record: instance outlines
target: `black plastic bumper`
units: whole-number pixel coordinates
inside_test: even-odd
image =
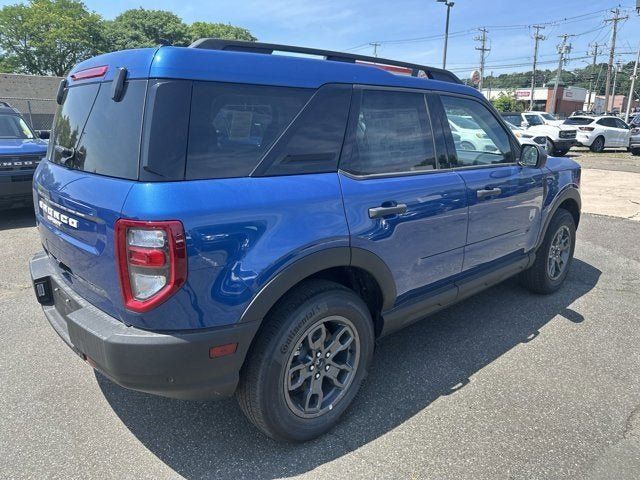
[[[128,326],[98,309],[77,295],[57,273],[46,253],[40,252],[30,262],[30,270],[37,297],[50,324],[67,345],[91,365],[113,381],[127,388],[174,398],[200,400],[231,396],[235,390],[239,379],[239,372],[250,344],[259,326],[257,322],[211,329],[165,333],[153,332]],[[238,343],[236,353],[212,359],[209,355],[209,348],[230,343]]]
[[[577,145],[579,143],[574,139],[558,139],[558,140],[554,142],[555,148],[559,150],[562,150],[569,149],[573,146]]]

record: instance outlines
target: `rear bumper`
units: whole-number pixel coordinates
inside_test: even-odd
[[[153,332],[128,326],[98,309],[77,295],[56,272],[48,256],[43,251],[30,260],[30,273],[33,281],[44,285],[46,296],[38,298],[50,324],[68,346],[92,366],[119,385],[131,389],[173,398],[200,400],[231,396],[235,390],[239,379],[239,372],[252,339],[258,327],[257,322],[219,328],[165,333]],[[238,343],[237,351],[233,354],[213,359],[209,357],[209,348],[230,343]]]

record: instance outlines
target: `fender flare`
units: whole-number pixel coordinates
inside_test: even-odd
[[[392,273],[383,261],[375,254],[365,249],[345,247],[330,248],[309,254],[282,269],[271,278],[252,299],[240,318],[240,323],[253,322],[261,322],[267,313],[284,294],[301,281],[310,276],[326,269],[337,267],[357,267],[369,273],[378,283],[382,292],[382,310],[389,309],[396,301],[396,288]]]
[[[569,199],[573,200],[577,203],[579,212],[581,212],[581,197],[578,189],[574,184],[566,187],[556,195],[550,207],[546,216],[537,241],[535,249],[537,250],[541,245],[544,240],[550,222],[553,216],[559,207],[565,200]]]

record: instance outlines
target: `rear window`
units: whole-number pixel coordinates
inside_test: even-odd
[[[310,89],[203,82],[194,82],[193,86],[188,143],[186,174],[186,179],[224,178],[246,176],[252,172],[260,160],[301,110],[314,91]]]
[[[51,161],[69,168],[97,174],[127,179],[138,179],[138,169],[143,110],[147,80],[134,80],[125,83],[125,91],[120,101],[116,102],[111,97],[111,82],[91,84],[72,87],[67,90],[63,104],[57,110],[52,141],[52,150],[49,156]]]
[[[514,125],[519,126],[522,124],[522,118],[520,114],[510,115],[506,114],[505,116],[503,113],[502,118],[506,121]]]
[[[565,120],[564,124],[569,125],[587,125],[593,122],[595,120],[592,118],[576,117],[572,117]]]

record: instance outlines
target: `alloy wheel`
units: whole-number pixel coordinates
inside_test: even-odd
[[[304,418],[318,417],[333,409],[337,403],[343,398],[350,386],[356,373],[360,358],[360,342],[357,331],[352,322],[345,317],[331,316],[320,320],[305,331],[289,358],[284,380],[284,390],[286,402],[293,413]]]
[[[569,229],[566,225],[562,225],[557,231],[552,240],[549,250],[547,262],[547,273],[551,280],[557,280],[563,273],[567,267],[569,261],[571,250],[571,234]]]

